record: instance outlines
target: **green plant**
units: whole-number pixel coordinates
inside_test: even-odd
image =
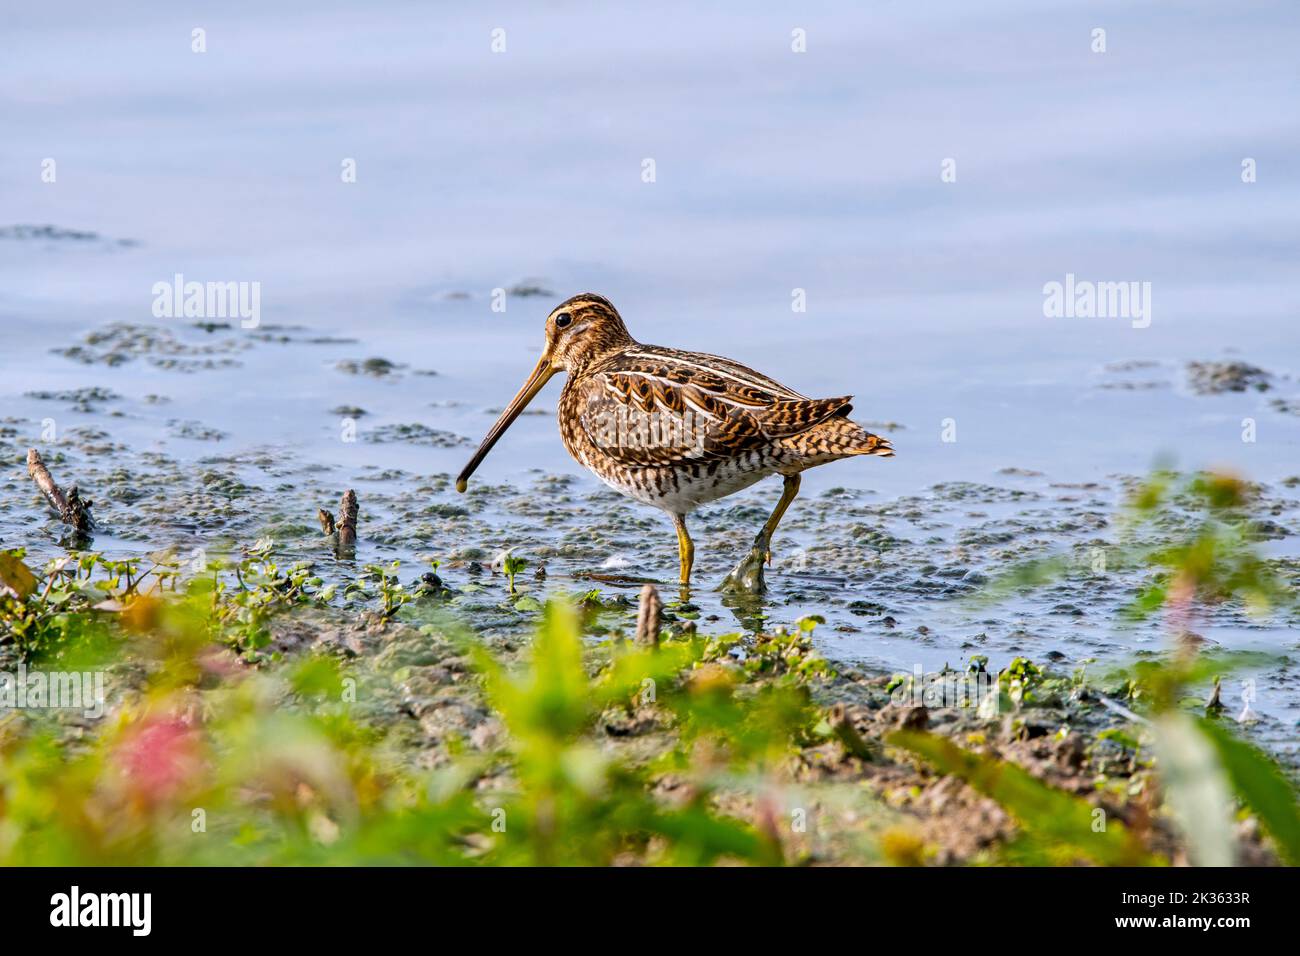
[[[1146,738],[1152,743],[1169,806],[1181,824],[1195,862],[1223,865],[1233,862],[1234,848],[1229,802],[1233,793],[1256,814],[1285,860],[1300,860],[1300,802],[1295,789],[1271,759],[1214,720],[1192,717],[1188,709],[1222,712],[1188,695],[1190,689],[1213,681],[1217,691],[1219,676],[1238,666],[1259,662],[1259,655],[1205,655],[1179,645],[1166,659],[1140,661],[1107,677],[1099,690],[1116,694],[1146,714],[1130,732],[1110,735],[1135,751]],[[1121,541],[1115,550],[1118,568],[1145,567],[1148,580],[1123,615],[1136,620],[1163,609],[1171,636],[1178,639],[1204,607],[1233,602],[1258,615],[1295,597],[1260,551],[1250,511],[1255,495],[1248,482],[1226,473],[1202,473],[1184,478],[1162,469],[1134,489],[1121,522]],[[992,596],[1039,584],[1070,571],[1067,561],[1055,557],[1015,568],[991,589]],[[951,754],[928,747],[927,756],[971,775],[977,771]],[[1014,681],[1031,684],[1039,675],[1013,663]]]
[[[746,708],[735,688],[710,677],[719,664],[702,661],[703,641],[672,638],[656,649],[617,645],[594,661],[579,631],[578,608],[571,599],[548,602],[532,645],[518,664],[500,659],[476,643],[466,647],[506,733],[498,745],[476,754],[451,746],[447,763],[431,774],[392,758],[382,728],[365,720],[352,703],[355,675],[333,658],[310,655],[292,662],[247,652],[249,629],[264,626],[275,595],[301,605],[316,593],[299,569],[281,570],[260,548],[230,565],[216,559],[182,588],[138,594],[111,614],[83,606],[69,617],[94,622],[112,639],[100,648],[106,662],[133,661],[141,682],[114,714],[74,740],[39,715],[9,726],[0,738],[0,864],[202,864],[479,863],[608,864],[626,855],[659,863],[781,862],[781,846],[771,835],[714,806],[716,762],[701,764],[688,799],[667,801],[656,794],[660,762],[629,762],[606,753],[595,741],[596,725],[613,707],[690,725],[690,733],[669,750],[688,767],[697,765],[696,744],[707,739],[738,754],[781,751],[799,727],[782,723],[780,708]],[[245,663],[234,670],[212,664],[215,646],[240,647]],[[74,573],[83,586],[90,569],[109,570],[93,558]],[[396,569],[376,568],[368,577],[381,583]],[[68,637],[62,650],[70,654],[81,637]],[[107,578],[114,594],[126,586]]]
[[[503,572],[508,577],[509,593],[513,597],[516,593],[516,588],[515,581],[516,575],[522,572],[527,566],[527,560],[508,553],[503,560]]]
[[[648,772],[612,758],[588,741],[585,734],[602,710],[612,704],[627,704],[639,695],[644,705],[691,709],[690,696],[674,683],[677,669],[693,656],[690,643],[656,651],[635,650],[619,653],[594,681],[588,677],[576,613],[571,601],[549,601],[525,666],[512,672],[480,650],[477,660],[485,675],[488,698],[505,723],[511,739],[508,748],[518,780],[517,790],[499,796],[503,838],[495,844],[501,863],[609,863],[622,852],[645,852],[653,839],[661,862],[702,864],[723,857],[771,863],[780,853],[745,823],[715,813],[709,806],[709,790],[701,787],[684,806],[668,807],[651,797]]]
[[[1147,865],[1155,861],[1138,840],[1118,821],[1106,820],[1104,811],[1082,799],[1045,784],[1018,765],[973,753],[940,736],[901,730],[887,737],[887,742],[923,757],[942,773],[956,776],[1006,808],[1016,819],[1032,842],[1022,841],[1016,852],[1030,851],[1042,861],[1053,865],[1068,865],[1083,859],[1104,865],[1122,866]]]

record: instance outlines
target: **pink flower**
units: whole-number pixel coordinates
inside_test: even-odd
[[[183,721],[173,716],[150,717],[126,731],[117,749],[117,757],[126,787],[132,798],[150,807],[175,799],[193,779],[201,765],[199,733]]]

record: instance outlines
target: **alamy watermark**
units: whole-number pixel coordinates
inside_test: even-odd
[[[152,313],[155,318],[239,319],[242,328],[253,329],[260,325],[260,281],[186,281],[182,273],[176,273],[171,282],[159,281],[152,285],[153,300]]]
[[[16,709],[62,709],[81,710],[86,718],[97,719],[103,715],[105,707],[104,672],[61,672],[29,671],[20,663],[15,673],[0,672],[0,712]]]
[[[669,412],[645,412],[620,406],[615,410],[594,414],[588,424],[592,440],[602,448],[674,450],[682,454],[700,454],[703,450],[711,419],[688,409],[679,415]]]
[[[51,910],[49,921],[52,927],[123,927],[131,929],[133,936],[148,936],[151,931],[152,894],[147,892],[99,892],[81,892],[79,885],[73,885],[68,893],[56,893],[50,897]]]
[[[1151,323],[1152,313],[1151,282],[1125,281],[1096,282],[1088,280],[1077,280],[1073,273],[1067,273],[1064,282],[1050,281],[1043,286],[1043,315],[1049,318],[1111,318],[1131,320],[1132,328],[1147,328]]]
[[[916,664],[910,677],[899,681],[891,692],[891,701],[897,705],[923,706],[928,709],[949,707],[981,709],[997,706],[999,690],[997,676],[981,669],[963,672],[949,671],[926,674],[920,664]]]

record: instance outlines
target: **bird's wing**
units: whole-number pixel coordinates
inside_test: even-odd
[[[740,364],[721,357],[639,346],[585,374],[577,385],[581,427],[606,455],[624,464],[643,466],[715,461],[743,454],[809,429],[831,417],[848,413],[851,398],[810,399]]]

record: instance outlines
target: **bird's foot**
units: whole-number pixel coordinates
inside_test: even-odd
[[[764,573],[765,566],[771,562],[770,542],[760,536],[756,538],[750,551],[724,579],[718,590],[756,594],[761,594],[767,591]]]

